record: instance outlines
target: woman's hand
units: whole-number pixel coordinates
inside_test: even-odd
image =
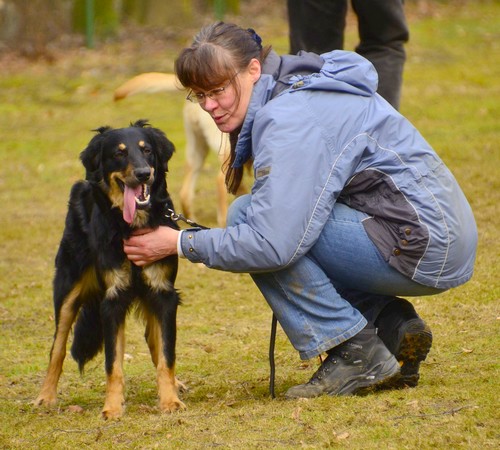
[[[124,241],[124,250],[129,260],[138,266],[143,266],[154,262],[163,258],[177,253],[177,242],[179,231],[166,226],[161,226],[155,230],[149,229],[144,229],[138,230],[128,239]]]

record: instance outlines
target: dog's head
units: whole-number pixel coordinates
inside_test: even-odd
[[[86,148],[80,155],[81,160],[86,170],[86,179],[91,183],[99,186],[108,196],[113,206],[120,208],[123,212],[123,218],[127,223],[132,224],[137,212],[148,209],[152,202],[166,198],[166,190],[165,173],[168,169],[168,162],[174,151],[174,146],[161,130],[150,127],[146,120],[139,120],[127,128],[115,129],[108,127],[102,127],[97,129],[98,134],[91,140]]]

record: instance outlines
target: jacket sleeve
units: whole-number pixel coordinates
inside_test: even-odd
[[[209,267],[236,272],[253,272],[277,270],[291,264],[310,249],[317,239],[352,168],[339,167],[338,163],[341,159],[329,133],[322,129],[322,121],[317,118],[305,100],[312,93],[296,93],[292,101],[280,98],[266,105],[256,117],[252,132],[255,181],[245,223],[224,229],[200,230],[182,234],[181,244],[184,255],[193,262],[201,262]],[[284,97],[293,97],[285,93]]]

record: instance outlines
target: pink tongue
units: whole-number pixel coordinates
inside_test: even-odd
[[[137,188],[133,189],[129,187],[125,186],[124,191],[124,202],[123,217],[126,222],[130,224],[133,222],[136,206],[136,202],[135,197],[140,195],[142,189],[140,185]]]

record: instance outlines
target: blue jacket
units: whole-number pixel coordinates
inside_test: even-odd
[[[376,93],[378,77],[370,62],[353,52],[335,51],[320,56],[306,53],[279,57],[273,53],[266,61],[262,76],[255,85],[247,114],[236,147],[236,165],[242,165],[249,157],[253,158],[255,180],[246,224],[228,228],[184,232],[181,237],[182,251],[187,258],[214,268],[236,272],[257,272],[277,270],[291,264],[307,252],[315,243],[336,201],[341,202],[370,215],[363,223],[368,234],[388,263],[397,270],[419,283],[445,289],[462,284],[472,276],[477,242],[477,231],[472,211],[456,180],[438,156],[411,123]]]

